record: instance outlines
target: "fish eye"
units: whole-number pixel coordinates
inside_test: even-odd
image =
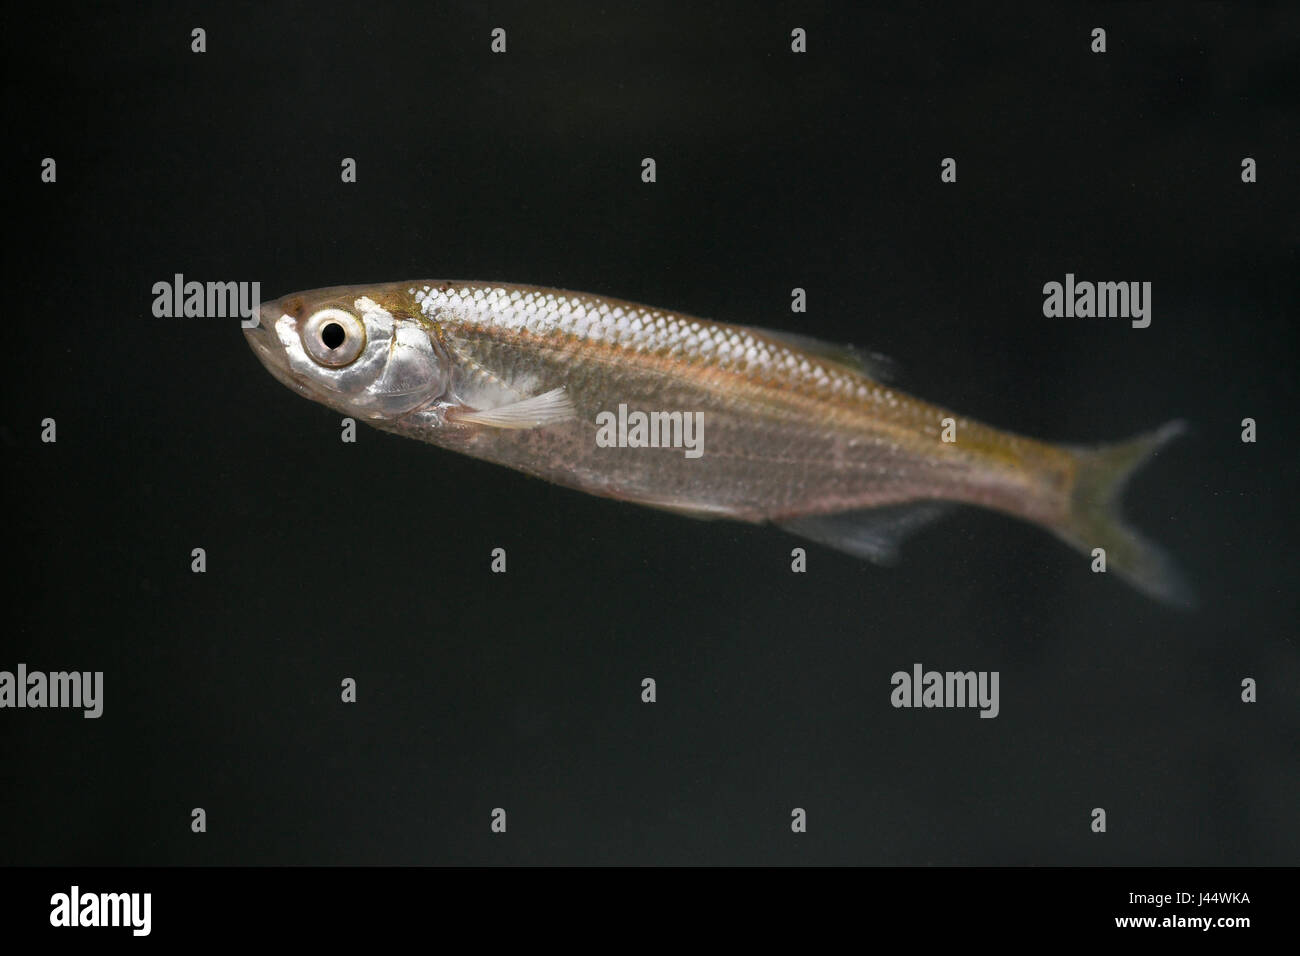
[[[310,316],[302,327],[301,338],[305,349],[311,358],[319,364],[333,368],[345,366],[356,360],[365,347],[365,328],[362,322],[349,312],[336,308],[327,308],[319,311]]]

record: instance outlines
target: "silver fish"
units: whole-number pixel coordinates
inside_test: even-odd
[[[1191,592],[1166,556],[1120,520],[1117,504],[1129,475],[1184,429],[1180,421],[1121,443],[1088,448],[1051,444],[997,430],[892,388],[871,356],[790,334],[714,322],[601,296],[528,286],[458,282],[421,281],[331,288],[293,294],[263,305],[259,325],[245,331],[255,354],[276,378],[305,397],[370,424],[587,492],[700,517],[772,523],[834,548],[882,563],[893,560],[901,537],[934,517],[948,501],[991,508],[1042,526],[1086,554],[1103,547],[1108,566],[1145,593],[1172,604],[1191,605]]]

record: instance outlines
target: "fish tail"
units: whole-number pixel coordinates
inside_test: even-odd
[[[1089,555],[1096,548],[1104,548],[1107,570],[1114,570],[1141,591],[1163,602],[1187,609],[1194,607],[1196,602],[1192,588],[1168,556],[1159,548],[1127,525],[1120,513],[1120,500],[1130,477],[1171,441],[1186,431],[1186,423],[1177,419],[1155,430],[1122,442],[1091,448],[1069,448],[1076,461],[1075,476],[1068,513],[1063,521],[1052,528],[1056,534],[1081,552]]]

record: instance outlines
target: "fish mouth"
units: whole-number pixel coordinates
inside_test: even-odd
[[[285,386],[304,394],[308,394],[308,383],[291,370],[288,355],[281,341],[276,326],[285,314],[278,301],[261,305],[257,325],[244,328],[245,337],[254,353],[268,371]]]
[[[274,365],[279,365],[287,369],[288,365],[287,357],[281,344],[276,329],[276,324],[283,314],[278,304],[274,302],[261,305],[256,326],[244,328],[245,335],[255,354],[270,368]]]

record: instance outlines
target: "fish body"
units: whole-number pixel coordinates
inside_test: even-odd
[[[1086,449],[1056,445],[1001,431],[904,393],[890,385],[868,356],[789,334],[717,322],[610,298],[531,286],[425,281],[358,287],[338,287],[289,295],[263,306],[258,327],[245,330],[258,357],[277,378],[307,397],[382,428],[587,492],[697,516],[773,523],[850,553],[881,561],[890,559],[899,538],[937,513],[939,503],[956,502],[994,509],[1042,526],[1086,552],[1105,547],[1110,565],[1142,590],[1172,603],[1188,603],[1191,595],[1166,558],[1118,519],[1116,503],[1128,475],[1181,429],[1178,422],[1125,443]]]

